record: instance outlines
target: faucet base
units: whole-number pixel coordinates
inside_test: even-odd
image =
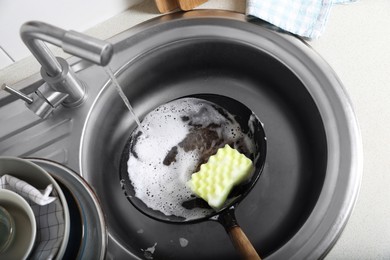
[[[84,85],[78,80],[75,74],[66,61],[62,58],[56,57],[57,61],[58,61],[62,68],[61,73],[53,77],[48,74],[42,66],[41,71],[41,76],[55,91],[63,93],[68,95],[62,104],[67,107],[74,107],[82,104],[86,97],[86,89]],[[52,101],[50,96],[45,98],[56,107],[57,102],[54,96]]]

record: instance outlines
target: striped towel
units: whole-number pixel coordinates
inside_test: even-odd
[[[317,39],[323,33],[328,18],[331,7],[336,4],[355,2],[357,0],[247,0],[246,15],[256,17],[268,22],[284,30],[309,39]]]
[[[17,193],[23,197],[32,201],[41,206],[49,204],[57,198],[49,196],[53,189],[53,185],[49,184],[45,189],[46,190],[41,191],[37,189],[31,185],[15,177],[5,174],[0,179],[0,188],[8,189]]]

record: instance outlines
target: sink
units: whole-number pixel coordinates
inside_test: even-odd
[[[114,45],[114,55],[110,65],[136,112],[141,118],[160,105],[181,97],[201,95],[232,98],[244,104],[256,114],[264,124],[268,149],[264,172],[253,190],[238,207],[236,212],[239,223],[262,257],[269,259],[314,259],[324,257],[339,237],[354,206],[360,185],[362,166],[362,148],[359,130],[351,103],[335,73],[304,41],[258,22],[247,21],[244,15],[225,11],[202,10],[166,15],[141,24],[108,40]],[[101,67],[73,58],[69,60],[77,74],[87,87],[87,98],[81,106],[73,108],[59,108],[46,120],[39,119],[25,108],[22,101],[16,101],[6,95],[0,96],[0,117],[3,123],[0,132],[0,154],[18,156],[47,158],[71,167],[87,180],[97,193],[106,216],[109,234],[108,257],[142,259],[204,259],[215,258],[234,259],[238,257],[223,228],[217,222],[209,221],[187,225],[177,225],[157,222],[137,211],[129,202],[122,191],[119,174],[122,152],[136,124]],[[35,76],[14,87],[27,91],[32,91],[40,79]]]

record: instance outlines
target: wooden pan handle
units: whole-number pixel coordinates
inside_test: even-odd
[[[187,11],[192,9],[208,1],[209,0],[177,0],[179,6],[181,10]]]
[[[192,9],[208,1],[209,0],[155,0],[156,5],[160,13],[166,13],[174,10],[178,8],[179,8],[184,11],[187,11]]]
[[[259,255],[251,243],[238,224],[235,215],[235,204],[226,209],[221,212],[218,217],[217,220],[225,229],[228,234],[233,245],[240,255],[242,259],[247,260],[259,260],[261,259]]]
[[[245,234],[239,226],[233,226],[235,227],[228,228],[227,231],[232,242],[237,251],[239,252],[242,258],[242,259],[249,260],[255,259],[259,260],[261,259],[260,257],[249,240]]]
[[[156,5],[160,13],[166,13],[174,10],[178,8],[179,6],[177,0],[155,0]]]

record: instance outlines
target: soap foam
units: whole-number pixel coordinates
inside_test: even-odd
[[[249,138],[242,133],[239,124],[235,121],[233,116],[223,109],[208,101],[194,98],[183,98],[165,104],[150,112],[141,123],[142,130],[137,128],[132,134],[130,141],[130,153],[128,163],[128,173],[135,192],[135,196],[142,200],[148,207],[161,212],[168,216],[173,215],[189,219],[201,218],[213,211],[199,208],[189,209],[183,207],[182,203],[194,198],[190,189],[186,184],[198,167],[209,157],[208,153],[212,152],[228,143],[234,146],[239,141],[243,143],[250,143]],[[252,144],[248,149],[253,149]]]

